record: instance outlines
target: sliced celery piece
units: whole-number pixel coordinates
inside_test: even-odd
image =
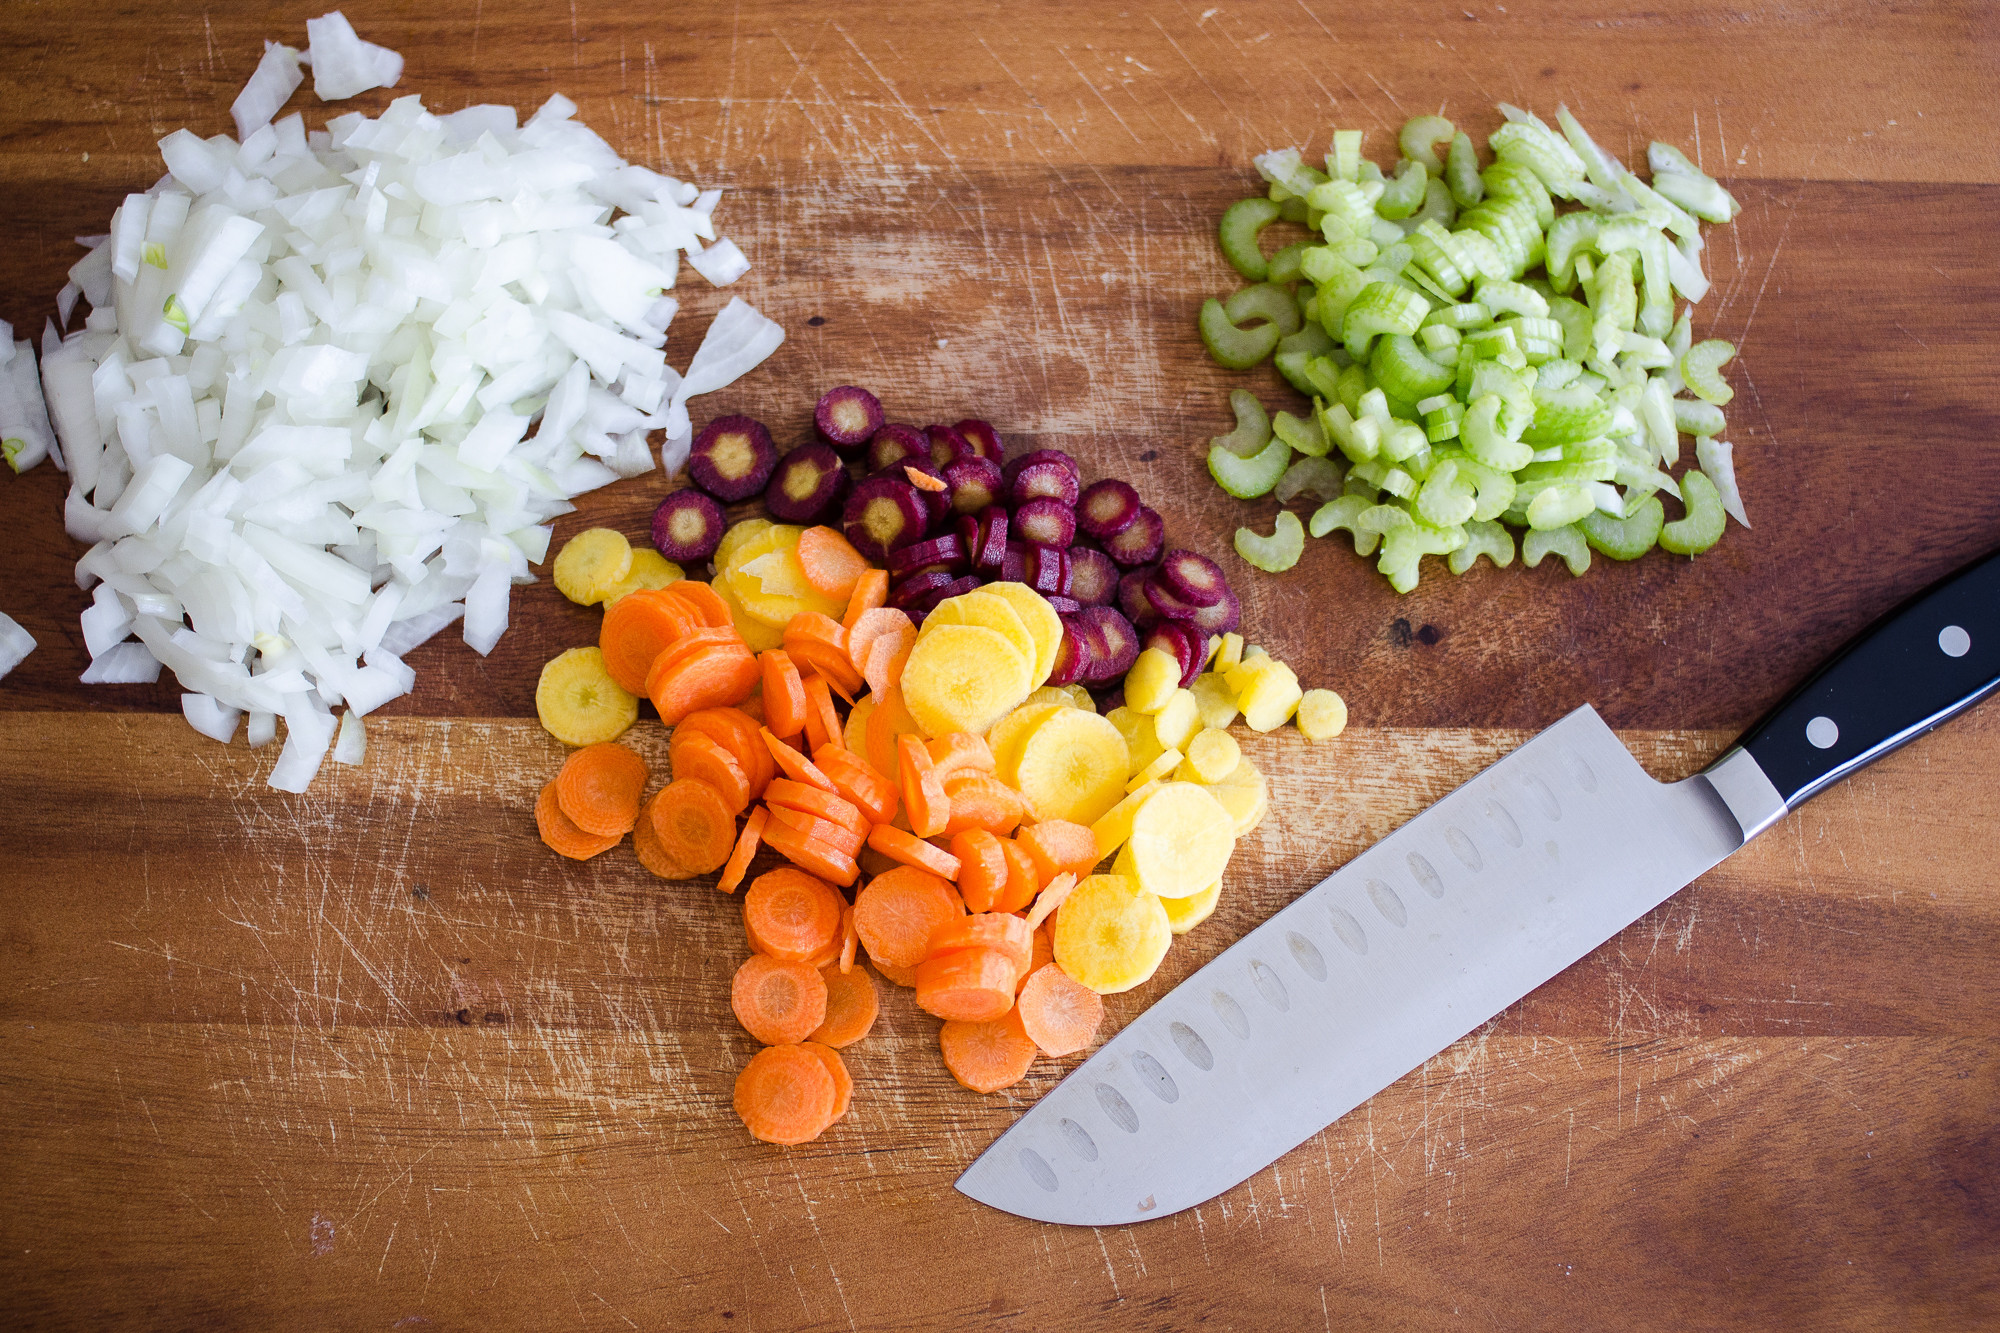
[[[1258,232],[1280,217],[1281,206],[1265,198],[1247,198],[1232,205],[1224,211],[1218,226],[1218,239],[1224,255],[1240,274],[1252,282],[1264,282],[1268,274],[1268,263],[1258,243]]]
[[[1450,554],[1447,561],[1448,567],[1454,575],[1464,575],[1481,556],[1487,557],[1496,568],[1504,568],[1513,562],[1515,554],[1515,544],[1511,533],[1497,522],[1473,520],[1464,524],[1467,538],[1465,545]]]
[[[1316,537],[1324,537],[1336,530],[1346,530],[1351,534],[1357,556],[1364,557],[1371,555],[1380,541],[1380,533],[1374,529],[1361,526],[1359,520],[1361,515],[1371,508],[1372,502],[1364,496],[1348,494],[1322,505],[1313,515],[1309,524],[1310,533]]]
[[[1399,147],[1404,157],[1418,162],[1432,175],[1442,175],[1446,164],[1437,156],[1435,145],[1440,144],[1452,144],[1457,136],[1456,128],[1451,121],[1441,116],[1431,115],[1412,118],[1404,123],[1399,135]]]
[[[1277,327],[1282,338],[1299,332],[1304,322],[1296,301],[1289,289],[1274,283],[1259,283],[1240,289],[1223,302],[1224,314],[1233,325],[1239,325],[1248,320],[1263,318]]]
[[[1745,527],[1751,527],[1735,479],[1733,460],[1733,444],[1701,435],[1696,440],[1696,453],[1697,467],[1717,488],[1722,503],[1727,513]]]
[[[1301,259],[1307,244],[1299,242],[1284,247],[1272,254],[1266,262],[1265,280],[1276,283],[1290,283],[1298,281],[1303,275]]]
[[[1528,505],[1526,515],[1528,526],[1538,531],[1569,526],[1595,510],[1595,497],[1582,482],[1562,482],[1541,490]]]
[[[1595,510],[1578,520],[1578,526],[1592,549],[1615,560],[1628,561],[1639,558],[1658,542],[1664,522],[1664,509],[1657,497],[1647,496],[1632,507],[1626,518],[1619,519]]]
[[[1272,492],[1279,505],[1286,504],[1302,494],[1309,494],[1324,502],[1340,496],[1343,477],[1338,467],[1325,457],[1308,456],[1297,459],[1290,464]]]
[[[1358,130],[1335,130],[1332,137],[1333,151],[1328,162],[1330,174],[1337,179],[1352,182],[1359,178],[1363,132]]]
[[[1429,179],[1425,164],[1420,161],[1407,159],[1399,165],[1395,175],[1375,203],[1375,211],[1378,217],[1393,221],[1401,220],[1414,214],[1424,202],[1426,186]]]
[[[1211,445],[1207,461],[1210,474],[1224,491],[1237,498],[1254,498],[1270,492],[1282,477],[1291,460],[1291,449],[1283,440],[1273,437],[1260,452],[1246,458],[1217,443]]]
[[[1684,518],[1664,525],[1659,535],[1660,547],[1676,554],[1692,556],[1707,550],[1721,537],[1725,526],[1725,512],[1721,497],[1714,483],[1698,469],[1691,469],[1680,478],[1682,498],[1688,512]]]
[[[1414,401],[1447,391],[1455,381],[1452,371],[1429,358],[1411,336],[1392,332],[1378,339],[1369,362],[1369,370],[1376,382],[1389,396]]]
[[[1418,516],[1437,527],[1462,524],[1470,520],[1477,508],[1475,488],[1471,482],[1460,477],[1456,460],[1447,459],[1435,466],[1419,492],[1416,502]]]
[[[1255,394],[1247,390],[1237,389],[1230,393],[1230,405],[1237,423],[1231,432],[1210,438],[1211,448],[1220,448],[1241,458],[1250,458],[1264,450],[1272,438],[1272,428],[1269,416]]]
[[[1309,457],[1323,457],[1330,451],[1331,443],[1316,416],[1302,420],[1280,410],[1272,419],[1272,432],[1292,449]]]
[[[1358,360],[1366,356],[1374,336],[1386,333],[1414,335],[1429,310],[1429,301],[1416,293],[1387,282],[1373,282],[1363,289],[1345,311],[1342,323],[1342,335],[1348,354]]]
[[[1427,220],[1448,228],[1457,220],[1458,208],[1449,189],[1443,181],[1433,178],[1425,183],[1422,206],[1418,211],[1397,224],[1407,234]]]
[[[1588,571],[1592,554],[1586,540],[1578,528],[1571,526],[1552,529],[1530,531],[1522,538],[1521,553],[1524,566],[1535,569],[1546,555],[1555,554],[1563,559],[1573,576],[1581,577]]]
[[[1204,302],[1199,315],[1198,328],[1203,342],[1214,359],[1228,369],[1246,369],[1259,363],[1272,354],[1283,333],[1277,324],[1269,322],[1246,329],[1236,327],[1230,320],[1221,301],[1211,298]]]
[[[1711,339],[1693,345],[1681,358],[1680,369],[1682,377],[1688,388],[1704,401],[1719,406],[1726,405],[1734,396],[1733,388],[1720,376],[1720,367],[1735,356],[1735,346],[1725,340]]]
[[[1678,431],[1697,436],[1717,436],[1725,429],[1726,419],[1720,408],[1709,402],[1676,398],[1670,400],[1675,424]]]
[[[1485,188],[1481,178],[1475,149],[1469,136],[1461,132],[1455,135],[1450,146],[1444,176],[1454,201],[1461,210],[1472,207],[1483,201]]]
[[[1235,551],[1247,562],[1266,572],[1281,573],[1295,565],[1303,552],[1305,532],[1296,514],[1286,509],[1278,514],[1273,535],[1265,537],[1246,527],[1237,529],[1234,540]]]
[[[1712,223],[1728,223],[1740,210],[1740,205],[1726,190],[1692,163],[1679,149],[1656,140],[1648,146],[1648,162],[1654,174],[1652,188],[1700,219]]]

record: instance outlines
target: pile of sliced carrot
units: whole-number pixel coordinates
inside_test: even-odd
[[[961,1085],[984,1094],[1018,1083],[1039,1054],[1070,1055],[1089,1046],[1103,1018],[1103,1000],[1055,966],[1049,914],[1100,859],[1093,830],[1064,820],[1033,822],[1027,801],[999,775],[986,739],[963,733],[925,737],[900,699],[900,680],[918,636],[910,617],[885,605],[889,581],[832,528],[811,528],[798,541],[798,559],[815,590],[847,593],[844,619],[802,610],[783,628],[782,645],[753,655],[733,622],[729,602],[692,580],[628,594],[608,607],[599,641],[607,670],[624,689],[650,699],[669,728],[673,780],[645,801],[645,763],[617,743],[577,749],[536,806],[543,839],[561,854],[581,858],[606,850],[630,830],[639,860],[662,879],[687,880],[719,869],[718,888],[734,894],[765,846],[791,864],[750,879],[741,911],[750,957],[734,972],[730,1002],[745,1031],[764,1046],[736,1079],[734,1106],[754,1138],[781,1145],[809,1142],[846,1112],[853,1085],[838,1051],[869,1033],[880,1001],[861,955],[892,983],[913,988],[918,1006],[943,1020],[938,1042],[947,1066]]]

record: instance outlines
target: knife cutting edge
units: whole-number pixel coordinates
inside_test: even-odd
[[[2000,688],[2000,550],[1923,591],[1850,642],[1703,772],[1673,784],[1651,779],[1589,704],[1578,708],[1295,899],[1148,1008],[1076,1069],[971,1164],[955,1185],[971,1198],[1027,1218],[1074,1225],[1121,1225],[1169,1215],[1209,1200],[1260,1170],[1589,953],[1825,787],[1919,736]]]

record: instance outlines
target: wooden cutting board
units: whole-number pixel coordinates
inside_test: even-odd
[[[726,979],[744,952],[733,899],[649,878],[624,849],[579,867],[545,853],[527,812],[562,751],[533,721],[532,681],[548,655],[594,638],[596,617],[540,584],[516,592],[513,629],[488,659],[444,639],[414,653],[419,690],[371,720],[369,761],[289,798],[262,785],[273,754],[204,742],[179,721],[173,686],[87,688],[59,479],[49,468],[0,481],[0,602],[42,645],[0,688],[0,1311],[17,1327],[1385,1328],[1971,1328],[2000,1319],[2000,977],[2000,708],[1991,703],[1817,800],[1599,951],[1244,1185],[1194,1212],[1122,1230],[1048,1228],[981,1208],[949,1189],[957,1172],[1075,1062],[1044,1061],[1011,1093],[978,1098],[945,1075],[930,1021],[897,992],[852,1064],[854,1113],[809,1147],[754,1145],[728,1112],[729,1083],[753,1048],[728,1017]],[[729,191],[718,216],[756,264],[736,290],[786,324],[790,340],[760,373],[699,406],[755,414],[789,442],[833,383],[872,385],[896,419],[991,418],[1014,445],[1070,448],[1089,474],[1132,478],[1182,543],[1215,553],[1275,509],[1220,496],[1198,462],[1233,386],[1291,403],[1275,376],[1219,371],[1192,333],[1198,300],[1236,285],[1211,238],[1219,210],[1255,188],[1250,155],[1355,126],[1382,160],[1403,117],[1440,108],[1483,137],[1499,100],[1574,108],[1607,147],[1635,161],[1653,136],[1682,144],[1737,192],[1744,214],[1713,237],[1697,332],[1738,342],[1730,430],[1752,519],[1708,555],[1591,570],[1434,572],[1403,598],[1335,541],[1278,579],[1229,563],[1252,637],[1349,700],[1355,724],[1338,742],[1245,738],[1274,783],[1271,818],[1238,852],[1222,907],[1148,986],[1111,1003],[1120,1023],[1297,892],[1576,704],[1593,701],[1658,777],[1697,770],[1829,650],[1902,597],[2000,541],[1998,29],[1983,5],[1798,9],[1552,5],[649,5],[578,0],[573,5],[347,6],[361,33],[408,55],[404,86],[439,109],[565,94],[628,157]],[[20,4],[0,21],[0,315],[38,330],[81,235],[159,173],[154,140],[181,125],[216,134],[265,37],[300,43],[312,6],[215,5],[205,12]],[[605,522],[640,536],[659,477],[588,496],[556,535]],[[669,356],[682,365],[722,296],[690,276]],[[632,734],[662,764],[659,727]]]

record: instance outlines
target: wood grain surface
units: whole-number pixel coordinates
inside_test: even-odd
[[[727,1109],[727,1085],[752,1049],[726,1009],[741,927],[708,887],[654,882],[623,849],[584,866],[554,862],[526,815],[561,751],[531,720],[538,665],[596,630],[545,583],[517,591],[513,629],[486,660],[448,639],[413,653],[420,686],[371,727],[370,761],[290,798],[262,785],[273,754],[203,742],[178,720],[174,687],[87,687],[58,475],[0,478],[0,601],[42,644],[0,687],[0,1320],[13,1327],[318,1328],[1966,1329],[2000,1324],[2000,870],[2000,707],[1987,705],[1818,799],[1584,961],[1244,1185],[1191,1213],[1123,1230],[1048,1228],[981,1208],[948,1188],[958,1171],[1075,1061],[1045,1061],[1011,1093],[980,1099],[949,1081],[932,1023],[898,993],[854,1058],[856,1111],[815,1145],[779,1150],[749,1143]],[[755,264],[737,290],[787,325],[789,341],[761,372],[708,402],[799,439],[825,386],[868,383],[902,420],[988,416],[1014,444],[1072,448],[1089,474],[1131,477],[1183,543],[1216,552],[1273,508],[1221,497],[1196,461],[1236,385],[1290,403],[1276,377],[1216,369],[1191,329],[1198,300],[1236,285],[1212,243],[1215,214],[1254,188],[1251,153],[1360,126],[1380,159],[1403,116],[1438,109],[1483,134],[1500,98],[1550,112],[1560,99],[1628,159],[1655,136],[1683,144],[1746,205],[1712,241],[1698,332],[1739,342],[1730,427],[1753,520],[1700,560],[1444,574],[1399,599],[1347,548],[1321,542],[1283,579],[1240,571],[1252,634],[1350,702],[1356,727],[1317,748],[1285,735],[1246,742],[1274,779],[1273,816],[1240,850],[1221,911],[1111,1013],[1120,1023],[1297,892],[1579,702],[1594,701],[1657,777],[1692,773],[1827,652],[1901,597],[2000,541],[2000,31],[1990,6],[1453,4],[536,5],[346,5],[359,31],[407,54],[404,86],[439,109],[565,94],[628,157],[728,191],[718,216]],[[181,125],[214,134],[267,37],[300,43],[312,5],[14,5],[0,28],[0,316],[38,329],[83,235],[160,172],[154,141]],[[608,521],[637,536],[666,483],[656,476],[591,495],[557,533]],[[683,363],[722,296],[690,277],[669,357]],[[633,733],[664,764],[653,722]]]

